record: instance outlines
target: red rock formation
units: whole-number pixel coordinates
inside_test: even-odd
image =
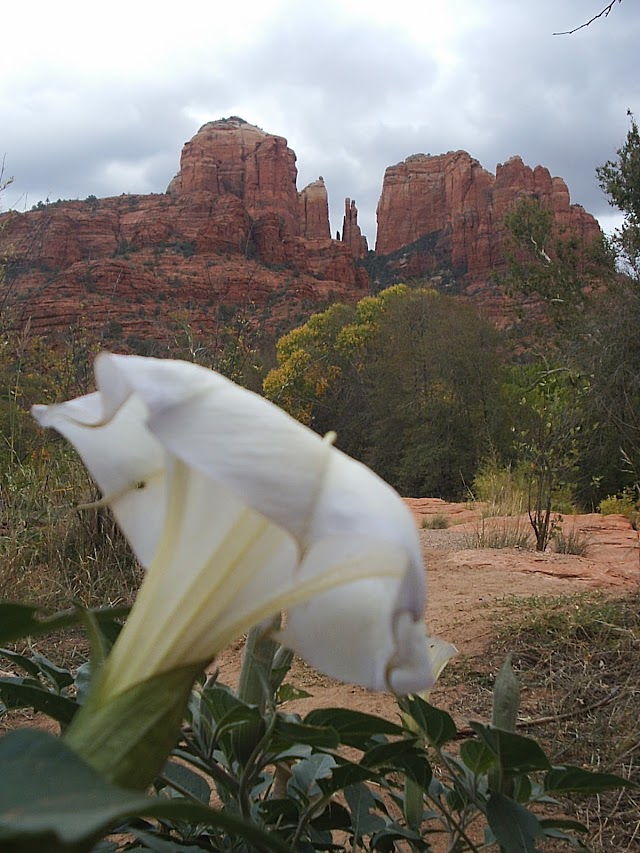
[[[503,249],[504,229],[502,222],[505,213],[519,196],[535,194],[553,210],[556,226],[574,230],[581,240],[591,240],[600,233],[598,222],[578,205],[571,205],[568,190],[562,178],[552,178],[547,169],[539,166],[532,170],[517,156],[497,168],[495,177],[466,152],[458,151],[439,156],[415,155],[386,170],[381,197],[377,208],[378,226],[376,254],[388,255],[419,241],[423,243],[401,260],[407,273],[416,274],[427,273],[444,264],[465,275],[467,283],[484,279],[504,263]]]
[[[327,193],[323,178],[320,176],[317,181],[313,182],[303,189],[299,195],[300,235],[308,239],[330,239],[331,235],[330,231],[328,199]]]
[[[360,259],[366,255],[368,251],[368,246],[366,238],[361,234],[361,230],[358,224],[357,217],[358,212],[355,202],[347,197],[345,200],[345,213],[343,221],[342,239],[349,247],[354,258]]]
[[[274,213],[282,217],[287,232],[293,236],[300,236],[300,222],[298,204],[296,157],[284,138],[269,134],[239,118],[207,122],[183,148],[179,172],[169,185],[168,192],[178,197],[203,192],[216,196],[230,193],[241,199],[249,216],[256,219],[265,214]]]
[[[0,234],[0,255],[9,257],[9,285],[5,304],[17,324],[30,317],[32,330],[42,333],[63,330],[76,323],[99,331],[109,324],[125,340],[130,336],[166,338],[176,312],[188,307],[196,324],[204,331],[215,332],[222,311],[250,306],[252,321],[273,328],[312,313],[313,303],[324,304],[328,299],[357,300],[369,284],[365,270],[356,268],[349,247],[330,238],[327,194],[321,179],[297,194],[295,156],[282,137],[273,136],[237,118],[206,124],[183,148],[180,171],[164,195],[134,196],[56,203],[28,213],[6,215]]]
[[[358,225],[356,204],[346,198],[342,240],[330,238],[327,194],[322,177],[297,193],[295,155],[284,140],[236,118],[207,123],[182,150],[180,171],[164,194],[54,203],[28,213],[4,215],[0,224],[0,256],[10,259],[2,306],[16,324],[30,318],[35,332],[59,331],[76,323],[101,331],[106,325],[125,342],[131,335],[166,340],[176,312],[188,308],[199,329],[215,333],[221,320],[240,308],[249,312],[252,322],[281,330],[331,300],[356,301],[370,284],[363,263],[368,247]],[[566,184],[539,166],[532,170],[517,157],[498,167],[494,176],[462,150],[437,157],[416,155],[387,170],[378,209],[377,251],[381,285],[403,278],[428,277],[435,284],[455,283],[470,296],[483,299],[498,323],[505,295],[487,286],[491,275],[503,262],[503,215],[521,194],[536,194],[552,208],[557,226],[569,228],[585,241],[599,233],[597,222],[579,206],[571,205]]]

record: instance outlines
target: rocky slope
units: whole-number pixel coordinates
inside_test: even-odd
[[[439,156],[415,155],[386,170],[378,211],[378,232],[375,253],[369,251],[358,224],[356,203],[346,198],[342,233],[331,239],[326,188],[322,177],[298,192],[296,158],[286,141],[235,117],[207,123],[183,148],[179,171],[164,194],[57,202],[29,212],[6,214],[0,222],[0,257],[9,258],[2,310],[15,325],[29,320],[35,332],[63,331],[76,324],[98,331],[125,347],[144,339],[168,340],[175,325],[175,316],[188,310],[190,324],[198,331],[213,333],[239,311],[252,323],[279,333],[335,299],[354,301],[364,296],[371,284],[367,269],[372,273],[374,288],[400,280],[424,280],[490,301],[497,298],[489,276],[504,263],[502,216],[522,194],[538,196],[552,208],[556,223],[587,241],[600,232],[596,221],[582,207],[571,205],[567,185],[540,166],[532,170],[517,157],[498,167],[495,177],[463,150]]]
[[[43,334],[77,324],[97,330],[109,329],[111,336],[125,343],[130,336],[167,339],[175,313],[190,309],[190,322],[202,332],[215,332],[221,318],[241,310],[254,322],[277,332],[305,318],[310,312],[338,299],[353,301],[366,294],[369,279],[364,269],[357,267],[349,244],[330,237],[327,194],[322,177],[298,193],[295,155],[282,137],[271,135],[237,118],[207,123],[183,149],[179,171],[164,194],[143,196],[133,195],[49,204],[31,212],[4,215],[0,232],[0,255],[9,258],[4,308],[18,324],[30,318],[32,330]]]

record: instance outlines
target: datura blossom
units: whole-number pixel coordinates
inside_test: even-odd
[[[419,541],[411,513],[394,490],[368,469],[333,447],[331,436],[323,439],[269,402],[208,369],[185,362],[102,353],[95,362],[97,392],[60,404],[34,407],[33,414],[41,425],[55,428],[73,444],[96,481],[146,573],[134,607],[104,667],[100,690],[109,699],[152,677],[195,664],[206,664],[224,647],[256,624],[268,624],[276,613],[284,612],[284,625],[275,638],[331,677],[401,694],[427,689],[454,649],[447,643],[427,638],[424,631],[425,583]]]

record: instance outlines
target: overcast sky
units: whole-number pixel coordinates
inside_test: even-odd
[[[40,200],[164,191],[178,169],[181,147],[206,122],[234,114],[286,139],[297,155],[299,189],[322,174],[329,192],[332,231],[341,230],[345,196],[355,198],[371,248],[375,239],[375,211],[385,168],[419,152],[435,154],[463,148],[490,170],[517,153],[532,167],[540,163],[567,181],[573,201],[584,205],[608,229],[617,219],[598,186],[594,168],[616,154],[628,131],[627,108],[640,117],[640,4],[635,0],[616,2],[609,16],[572,35],[554,36],[554,31],[570,29],[600,11],[606,0],[316,0],[189,0],[170,4],[157,0],[110,0],[106,2],[33,0],[3,5],[0,56],[0,155],[5,155],[5,174],[16,178],[1,200],[3,208],[27,209]]]

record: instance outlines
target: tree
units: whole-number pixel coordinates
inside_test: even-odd
[[[601,187],[608,194],[611,205],[619,208],[624,215],[623,226],[615,234],[612,243],[618,261],[618,272],[610,278],[598,294],[589,318],[588,335],[583,338],[580,356],[584,371],[588,370],[592,378],[591,402],[593,410],[608,430],[613,430],[618,442],[616,460],[621,474],[619,487],[640,482],[640,337],[637,332],[640,327],[640,132],[634,116],[630,113],[630,127],[625,141],[614,160],[610,160],[596,170]]]
[[[263,383],[265,395],[302,422],[315,428],[325,399],[331,388],[342,376],[344,365],[337,346],[337,338],[341,330],[353,319],[354,311],[352,307],[338,303],[321,313],[313,315],[306,323],[283,336],[276,344],[278,366],[269,372]]]
[[[567,368],[555,365],[546,360],[512,368],[510,382],[507,388],[511,401],[515,447],[519,469],[526,473],[528,496],[528,514],[536,541],[536,550],[545,551],[554,530],[552,511],[557,508],[559,500],[572,502],[576,467],[584,427],[583,402],[587,385],[580,376]]]
[[[265,393],[321,433],[336,429],[339,447],[368,464],[405,494],[458,498],[474,476],[476,465],[496,437],[503,420],[499,397],[499,332],[470,305],[434,291],[397,286],[360,301],[354,310],[339,305],[310,319],[305,325],[283,337],[277,346],[279,365],[265,380]]]
[[[637,331],[640,326],[640,132],[633,116],[624,145],[617,152],[617,156],[596,170],[600,183],[613,205],[624,211],[624,224],[612,239],[596,241],[589,247],[580,246],[570,234],[554,233],[550,213],[536,199],[524,199],[504,218],[511,237],[510,266],[506,281],[513,291],[538,296],[545,310],[543,324],[530,349],[552,355],[558,367],[580,376],[585,391],[577,465],[580,472],[576,484],[583,503],[594,503],[640,480],[640,338]]]
[[[614,238],[615,247],[626,271],[634,276],[637,284],[640,277],[640,132],[634,116],[629,110],[630,126],[624,145],[617,152],[617,159],[608,161],[595,170],[601,187],[609,197],[609,203],[624,213],[624,221],[621,229]]]
[[[506,248],[507,272],[500,280],[510,294],[521,294],[527,297],[538,297],[545,310],[542,317],[547,336],[550,330],[574,323],[584,311],[594,287],[605,278],[611,275],[613,268],[613,258],[610,247],[601,236],[588,244],[581,242],[575,233],[555,226],[552,210],[536,196],[525,196],[518,200],[503,218],[507,233]]]
[[[379,332],[371,342],[363,372],[367,389],[370,443],[364,454],[364,460],[405,494],[438,496],[450,499],[458,499],[473,478],[479,461],[495,441],[501,422],[498,333],[470,304],[427,290],[414,290],[389,305],[383,316]]]

